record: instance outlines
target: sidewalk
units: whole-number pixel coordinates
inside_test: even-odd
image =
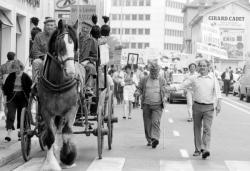
[[[13,131],[12,135],[11,139],[12,138],[11,142],[6,143],[4,140],[4,139],[6,135],[5,122],[4,118],[1,117],[5,115],[4,114],[1,110],[0,112],[0,167],[4,165],[12,160],[13,160],[21,156],[21,145],[19,140],[18,142],[17,131],[18,130]],[[16,123],[15,124],[16,126]]]

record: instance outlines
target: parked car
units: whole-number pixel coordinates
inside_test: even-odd
[[[172,92],[167,94],[167,98],[169,102],[169,103],[173,103],[173,102],[178,100],[179,101],[184,101],[188,100],[186,98],[186,91],[184,90],[177,90],[179,91]],[[183,74],[173,74],[172,76],[172,80],[170,84],[170,86],[174,87],[175,86],[179,85],[180,84],[184,81],[185,75]]]
[[[246,101],[249,102],[250,102],[250,61],[247,61],[243,69],[243,72],[241,77],[239,81],[240,82],[239,91],[239,96],[240,100],[243,100],[246,96]]]

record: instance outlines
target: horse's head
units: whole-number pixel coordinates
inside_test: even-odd
[[[56,30],[52,35],[50,40],[49,43],[49,53],[48,55],[65,71],[66,75],[71,77],[75,75],[74,57],[78,47],[77,35],[75,29],[71,26],[64,24],[63,20],[59,20],[57,29]]]

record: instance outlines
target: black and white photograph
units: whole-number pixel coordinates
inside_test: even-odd
[[[250,171],[250,77],[250,0],[0,0],[0,171],[204,171]]]

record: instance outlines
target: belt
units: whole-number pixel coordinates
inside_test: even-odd
[[[204,103],[200,103],[196,101],[193,102],[200,105],[213,105],[213,103],[208,104]]]

